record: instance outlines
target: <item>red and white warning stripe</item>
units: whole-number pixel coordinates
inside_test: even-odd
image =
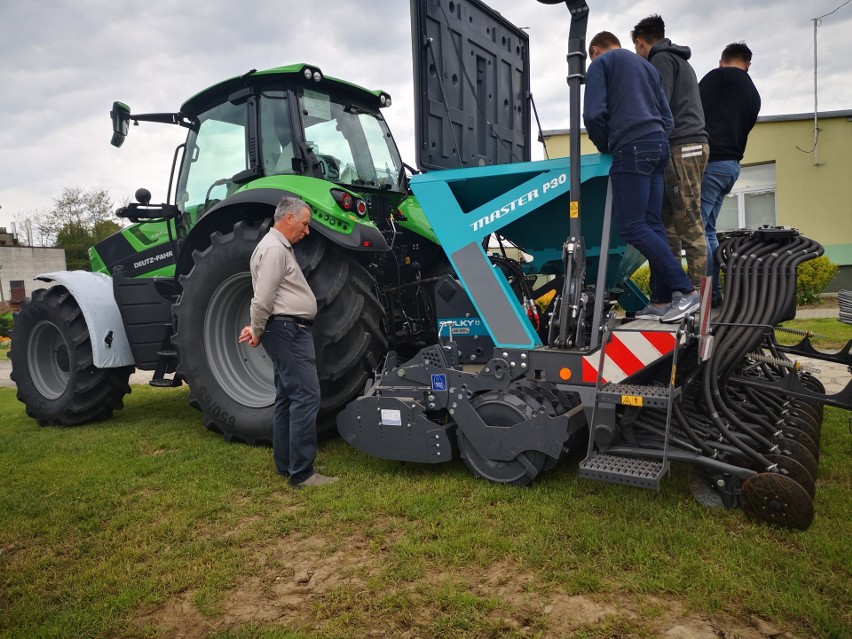
[[[602,383],[618,383],[672,352],[675,346],[675,334],[671,332],[623,330],[616,329],[606,347],[603,370],[601,378]],[[597,378],[597,366],[600,359],[600,352],[582,357],[582,382],[587,383],[595,383]]]

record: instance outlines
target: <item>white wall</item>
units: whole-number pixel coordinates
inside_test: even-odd
[[[65,250],[61,248],[27,247],[17,246],[0,246],[0,286],[2,286],[2,297],[7,303],[11,298],[10,281],[23,279],[27,297],[31,295],[32,291],[38,288],[47,288],[49,284],[32,279],[37,275],[55,271],[66,270]]]

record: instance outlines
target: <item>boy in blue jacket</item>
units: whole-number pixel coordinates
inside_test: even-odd
[[[650,63],[631,52],[621,49],[619,39],[610,32],[601,32],[592,38],[589,48],[591,63],[587,72],[584,105],[584,121],[590,139],[601,153],[612,153],[613,161],[610,171],[613,199],[613,213],[617,230],[623,239],[638,249],[649,262],[651,273],[651,303],[636,315],[636,319],[659,319],[665,322],[675,322],[698,309],[700,301],[698,292],[671,252],[661,217],[664,183],[664,171],[669,159],[668,133],[673,127],[672,115],[663,91],[659,74]]]

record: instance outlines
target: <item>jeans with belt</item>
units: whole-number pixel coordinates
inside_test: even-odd
[[[664,173],[670,154],[668,140],[663,131],[624,144],[613,153],[613,161],[610,171],[613,200],[613,213],[617,229],[622,239],[637,248],[649,262],[651,274],[651,300],[656,303],[670,303],[673,291],[691,292],[694,287],[682,268],[680,262],[672,255],[661,216],[661,211],[664,192]]]
[[[726,195],[730,193],[740,174],[740,163],[735,160],[722,160],[707,163],[702,180],[701,205],[701,212],[708,246],[707,275],[713,276],[713,299],[719,299],[721,294],[720,271],[720,264],[714,257],[718,242],[716,231],[716,223]]]
[[[316,419],[320,406],[320,387],[318,378],[314,343],[310,326],[300,325],[293,321],[277,321],[269,320],[260,341],[273,362],[276,393],[273,415],[273,456],[277,471],[283,475],[288,475],[290,485],[298,484],[314,475],[313,463],[317,452],[317,436]]]

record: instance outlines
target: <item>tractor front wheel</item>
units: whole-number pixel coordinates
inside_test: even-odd
[[[27,414],[41,425],[73,426],[110,418],[114,410],[123,408],[123,397],[130,392],[129,378],[134,367],[100,368],[94,366],[92,348],[87,324],[79,304],[64,286],[58,285],[48,289],[37,289],[16,315],[12,335],[12,349],[9,356],[12,363],[11,379],[16,383],[18,400],[25,404]]]

